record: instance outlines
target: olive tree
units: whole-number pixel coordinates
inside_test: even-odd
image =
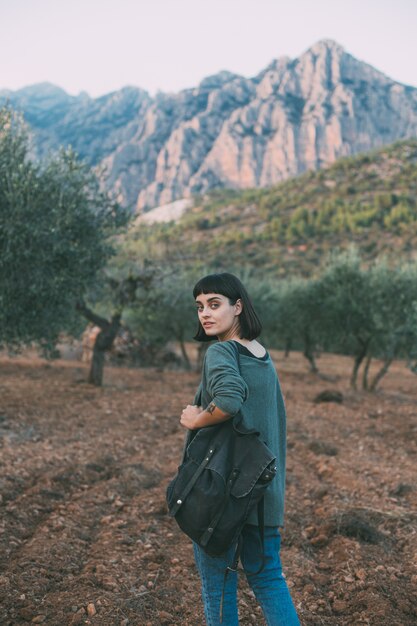
[[[275,296],[272,300],[275,310],[275,329],[276,341],[283,345],[287,356],[292,348],[301,349],[303,355],[308,361],[311,372],[315,373],[319,372],[316,360],[317,353],[322,349],[322,338],[320,321],[322,303],[319,297],[317,283],[315,279],[294,278],[276,283]]]
[[[370,277],[370,308],[369,313],[372,325],[372,338],[369,345],[367,358],[363,374],[363,389],[375,390],[394,360],[401,357],[410,358],[417,348],[417,321],[416,317],[417,299],[417,263],[408,263],[391,266],[385,259],[374,264],[369,271]],[[382,364],[372,380],[368,380],[372,358],[382,359]]]
[[[29,138],[22,119],[10,109],[2,109],[0,113],[0,345],[13,346],[35,342],[47,350],[53,347],[61,331],[74,332],[80,328],[80,317],[76,311],[75,304],[95,282],[97,274],[112,253],[109,237],[126,219],[126,214],[101,188],[97,178],[84,163],[80,162],[71,150],[62,151],[46,164],[34,163],[29,157]]]
[[[350,382],[352,387],[356,389],[359,369],[368,353],[374,332],[374,324],[370,313],[372,300],[370,272],[362,267],[360,257],[356,250],[352,248],[345,252],[332,256],[319,281],[319,297],[322,303],[321,325],[323,333],[327,333],[327,342],[336,351],[353,355],[354,359]]]
[[[145,296],[137,300],[134,305],[127,310],[125,317],[134,335],[141,341],[145,341],[156,347],[163,347],[170,342],[177,342],[180,349],[183,362],[186,369],[191,369],[191,363],[186,344],[191,340],[197,329],[197,320],[196,307],[192,295],[192,288],[197,279],[195,275],[189,271],[161,266],[159,278]]]

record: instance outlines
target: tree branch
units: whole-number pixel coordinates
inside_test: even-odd
[[[96,314],[90,309],[82,302],[76,302],[76,310],[80,312],[84,317],[97,326],[102,329],[107,329],[110,325],[108,321],[104,318]]]

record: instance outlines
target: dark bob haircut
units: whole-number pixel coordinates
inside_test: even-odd
[[[213,293],[220,294],[228,298],[231,305],[234,305],[239,298],[242,303],[242,311],[239,316],[240,326],[240,338],[252,340],[260,335],[262,328],[261,323],[255,311],[249,296],[242,282],[235,275],[228,273],[223,273],[219,274],[211,274],[204,277],[199,280],[194,287],[193,292],[194,300],[201,294],[206,294]],[[213,337],[207,335],[203,327],[199,321],[197,333],[193,339],[203,342],[212,341]]]

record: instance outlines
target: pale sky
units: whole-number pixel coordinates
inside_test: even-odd
[[[74,96],[84,90],[94,97],[131,85],[141,87],[154,95],[156,91],[176,91],[197,85],[204,77],[224,69],[249,77],[258,73],[275,58],[282,56],[297,57],[320,39],[334,39],[353,55],[375,67],[397,81],[417,87],[417,0],[42,0],[0,0],[0,88],[17,89],[34,83],[47,81],[58,85]]]

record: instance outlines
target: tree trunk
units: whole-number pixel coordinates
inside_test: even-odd
[[[305,358],[309,361],[310,365],[310,371],[316,375],[319,371],[316,364],[315,359],[314,353],[312,348],[310,336],[307,331],[304,337],[304,350],[303,354]]]
[[[196,365],[197,371],[201,371],[204,359],[205,354],[208,348],[208,343],[201,342],[198,347],[197,354],[197,361]]]
[[[383,377],[384,377],[393,361],[393,358],[389,358],[385,360],[384,364],[377,373],[372,381],[370,385],[370,391],[375,391],[377,386]]]
[[[354,364],[351,376],[350,384],[353,389],[357,390],[357,378],[359,369],[362,362],[366,355],[368,346],[368,342],[360,341],[361,346],[359,351],[356,355],[354,360]]]
[[[285,348],[284,357],[287,358],[289,357],[292,345],[292,338],[287,338],[285,341]]]
[[[185,344],[182,338],[179,341],[181,352],[184,362],[186,370],[191,370],[191,365],[187,351],[186,352]]]
[[[362,386],[364,390],[368,390],[368,377],[370,365],[372,360],[372,357],[373,356],[369,355],[366,360],[364,369],[363,374],[362,382]]]
[[[104,318],[96,314],[82,302],[78,302],[76,306],[77,310],[81,312],[87,319],[95,324],[101,329],[96,338],[93,351],[93,356],[89,373],[88,382],[97,386],[102,386],[105,352],[111,349],[120,327],[121,319],[121,312],[119,311],[113,315],[110,322]]]
[[[92,359],[88,379],[88,383],[92,384],[96,386],[102,386],[104,365],[105,357],[105,351],[97,347],[97,341],[94,347]]]

